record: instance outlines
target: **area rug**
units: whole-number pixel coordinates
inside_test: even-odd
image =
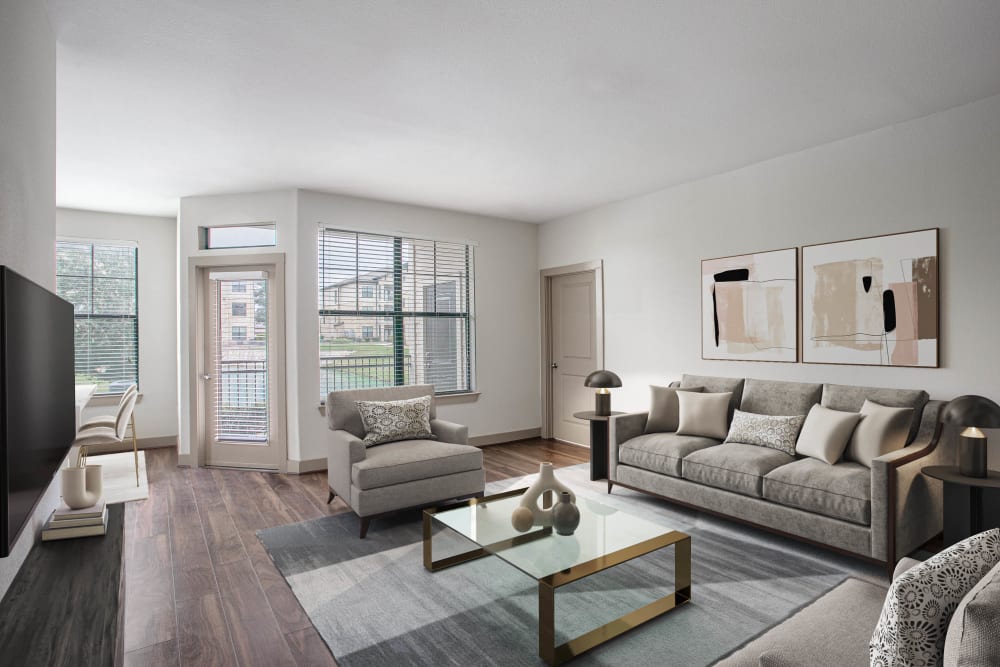
[[[104,497],[106,503],[117,503],[145,499],[149,497],[148,480],[146,471],[145,452],[139,450],[139,486],[136,485],[135,462],[134,453],[130,451],[118,453],[87,456],[87,463],[91,465],[102,465],[102,470]]]
[[[537,583],[497,557],[486,557],[431,574],[423,568],[420,514],[414,513],[374,522],[366,540],[357,539],[357,518],[351,513],[263,530],[257,534],[341,667],[396,665],[543,665],[537,654]],[[708,665],[770,628],[850,576],[880,580],[878,569],[804,545],[682,508],[623,488],[608,496],[604,482],[590,482],[586,464],[557,470],[556,476],[582,495],[692,535],[692,602],[577,658],[578,665]],[[560,588],[556,595],[557,641],[561,643],[672,591],[673,549],[665,549]],[[442,528],[435,538],[435,558],[469,548],[470,543]],[[534,476],[487,484],[487,494],[529,485]]]

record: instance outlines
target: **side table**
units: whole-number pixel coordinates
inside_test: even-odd
[[[610,416],[606,416],[597,415],[595,411],[585,411],[572,414],[575,418],[590,421],[590,445],[591,453],[590,460],[591,464],[590,477],[592,481],[596,480],[607,479],[608,475],[608,440],[609,418],[611,416],[625,414],[624,412],[617,412],[613,411]]]
[[[988,477],[980,478],[961,475],[957,466],[933,466],[922,468],[921,473],[944,482],[944,495],[943,540],[945,548],[970,536],[994,527],[1000,527],[1000,471],[988,470]]]

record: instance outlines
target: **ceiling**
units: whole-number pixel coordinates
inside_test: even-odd
[[[537,222],[732,169],[1000,94],[1000,2],[961,0],[778,0],[751,3],[726,0],[367,0],[46,0],[58,40],[58,202],[60,206],[174,216],[181,196],[298,187],[472,212]]]

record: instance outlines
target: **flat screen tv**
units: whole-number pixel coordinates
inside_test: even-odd
[[[31,517],[36,506],[48,487],[75,438],[74,311],[70,303],[4,266],[0,266],[0,467],[0,557],[6,557]]]

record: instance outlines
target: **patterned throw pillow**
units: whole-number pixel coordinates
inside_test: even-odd
[[[938,665],[942,663],[946,635],[951,616],[962,599],[1000,560],[1000,529],[994,529],[973,536],[954,545],[900,575],[893,582],[886,597],[879,621],[870,642],[870,657],[872,667],[897,667],[919,665]]]
[[[356,401],[365,429],[366,434],[363,440],[366,447],[395,441],[413,439],[434,439],[430,426],[430,416],[431,396],[423,396],[418,398],[393,401]]]
[[[775,416],[750,413],[736,410],[725,442],[739,443],[766,447],[776,449],[794,457],[797,437],[805,419],[805,415],[789,416]]]

